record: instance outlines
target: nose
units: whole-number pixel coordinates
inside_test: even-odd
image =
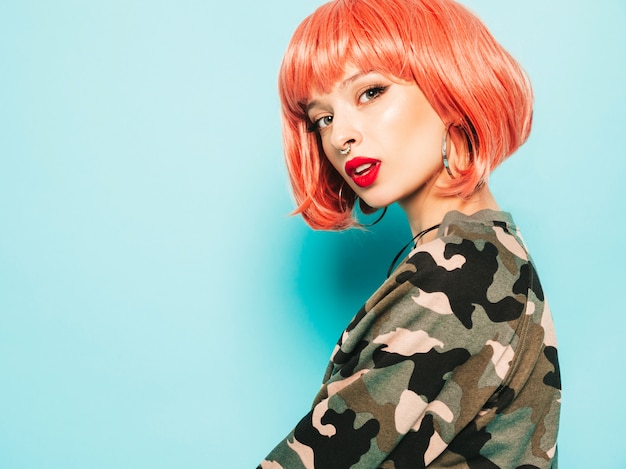
[[[332,128],[331,143],[336,150],[343,155],[347,155],[350,151],[350,149],[361,143],[362,135],[357,120],[352,116],[345,114],[338,116],[337,113],[333,116]]]

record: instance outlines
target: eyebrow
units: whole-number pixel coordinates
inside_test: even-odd
[[[360,78],[371,73],[375,72],[371,70],[366,72],[359,72],[347,78],[339,83],[339,87],[344,88]],[[308,113],[309,110],[319,104],[319,102],[315,100],[308,102],[305,108],[305,113]]]

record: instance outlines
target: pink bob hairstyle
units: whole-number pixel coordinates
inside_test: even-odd
[[[347,63],[363,71],[373,71],[416,84],[444,123],[450,126],[449,134],[459,154],[459,161],[449,161],[453,175],[448,186],[439,188],[447,196],[468,197],[487,180],[491,171],[526,141],[531,127],[533,94],[529,79],[521,67],[493,37],[479,19],[464,7],[452,0],[335,0],[323,5],[301,23],[294,34],[283,59],[279,74],[279,95],[281,100],[285,157],[297,206],[295,213],[301,213],[307,223],[315,229],[342,230],[358,224],[351,213],[357,197],[325,157],[317,133],[308,131],[309,121],[304,109],[313,92],[329,93],[337,81],[342,78]],[[367,212],[373,209],[361,204]]]

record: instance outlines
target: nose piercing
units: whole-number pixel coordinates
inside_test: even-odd
[[[345,149],[341,149],[340,152],[341,155],[348,155],[350,153],[351,149],[351,143],[348,143],[346,148]]]

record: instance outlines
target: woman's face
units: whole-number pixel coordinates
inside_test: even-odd
[[[373,207],[383,207],[397,201],[401,203],[419,192],[442,171],[441,144],[445,129],[444,124],[424,96],[416,84],[390,79],[378,72],[362,72],[349,68],[344,76],[328,94],[314,94],[307,106],[307,114],[315,129],[320,135],[324,152],[331,163],[361,199]],[[346,148],[350,143],[350,152],[344,155],[339,151]]]

